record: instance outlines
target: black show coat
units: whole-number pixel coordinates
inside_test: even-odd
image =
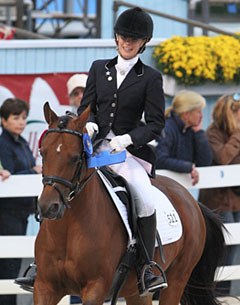
[[[162,76],[158,71],[142,63],[140,59],[129,72],[118,89],[117,86],[116,71],[115,66],[117,63],[117,57],[111,60],[100,60],[94,61],[90,69],[87,83],[81,104],[78,110],[79,115],[91,104],[91,113],[89,121],[94,122],[99,126],[99,133],[95,139],[104,139],[111,129],[115,135],[122,135],[128,133],[131,137],[133,144],[127,148],[132,154],[150,163],[154,166],[155,162],[155,156],[151,148],[146,144],[160,135],[165,123],[164,115],[165,107],[165,102],[162,84]],[[145,125],[140,121],[144,113]]]

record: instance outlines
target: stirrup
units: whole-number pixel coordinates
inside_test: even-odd
[[[34,291],[34,287],[31,287],[27,285],[21,285],[18,287],[28,292],[33,293]]]
[[[24,272],[23,277],[19,277],[15,279],[14,283],[20,286],[20,288],[28,292],[34,293],[34,284],[36,273],[33,276],[29,275],[31,276],[27,276],[28,272],[33,268],[36,269],[33,271],[36,271],[37,265],[35,263],[31,263]],[[32,276],[33,279],[33,286],[30,284],[21,283],[21,279],[22,280],[30,278],[31,279]]]
[[[149,264],[145,264],[143,268],[142,269],[141,275],[138,283],[138,287],[140,295],[140,296],[144,296],[148,294],[152,294],[156,292],[156,291],[160,289],[164,289],[168,287],[167,281],[165,273],[159,264],[151,260]],[[147,269],[152,267],[156,267],[160,272],[163,279],[163,282],[159,284],[152,287],[146,288],[144,278],[145,278],[145,274]]]

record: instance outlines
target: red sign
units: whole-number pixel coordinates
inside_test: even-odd
[[[0,75],[0,106],[2,103],[4,97],[14,96],[29,102],[32,95],[38,94],[42,96],[43,100],[45,98],[43,94],[44,92],[51,91],[56,97],[61,105],[68,105],[68,97],[67,92],[66,83],[68,79],[74,73],[52,73],[50,74],[19,75]],[[40,90],[36,93],[35,90]]]

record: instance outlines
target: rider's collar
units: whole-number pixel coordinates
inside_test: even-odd
[[[142,76],[144,73],[144,67],[142,62],[140,58],[139,57],[136,63],[133,68],[134,68],[135,72],[136,72],[137,76]],[[118,62],[118,56],[114,58],[106,63],[105,68],[108,71],[115,66]]]

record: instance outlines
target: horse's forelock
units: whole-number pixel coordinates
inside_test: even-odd
[[[86,122],[83,122],[80,117],[77,116],[70,113],[67,113],[67,114],[60,117],[59,118],[57,123],[57,127],[60,129],[64,129],[67,128],[79,131],[80,132],[82,131],[84,127]],[[71,125],[70,123],[71,121]]]
[[[61,129],[66,128],[68,124],[70,117],[67,115],[63,115],[65,116],[61,116],[59,119],[58,124],[58,128]]]

